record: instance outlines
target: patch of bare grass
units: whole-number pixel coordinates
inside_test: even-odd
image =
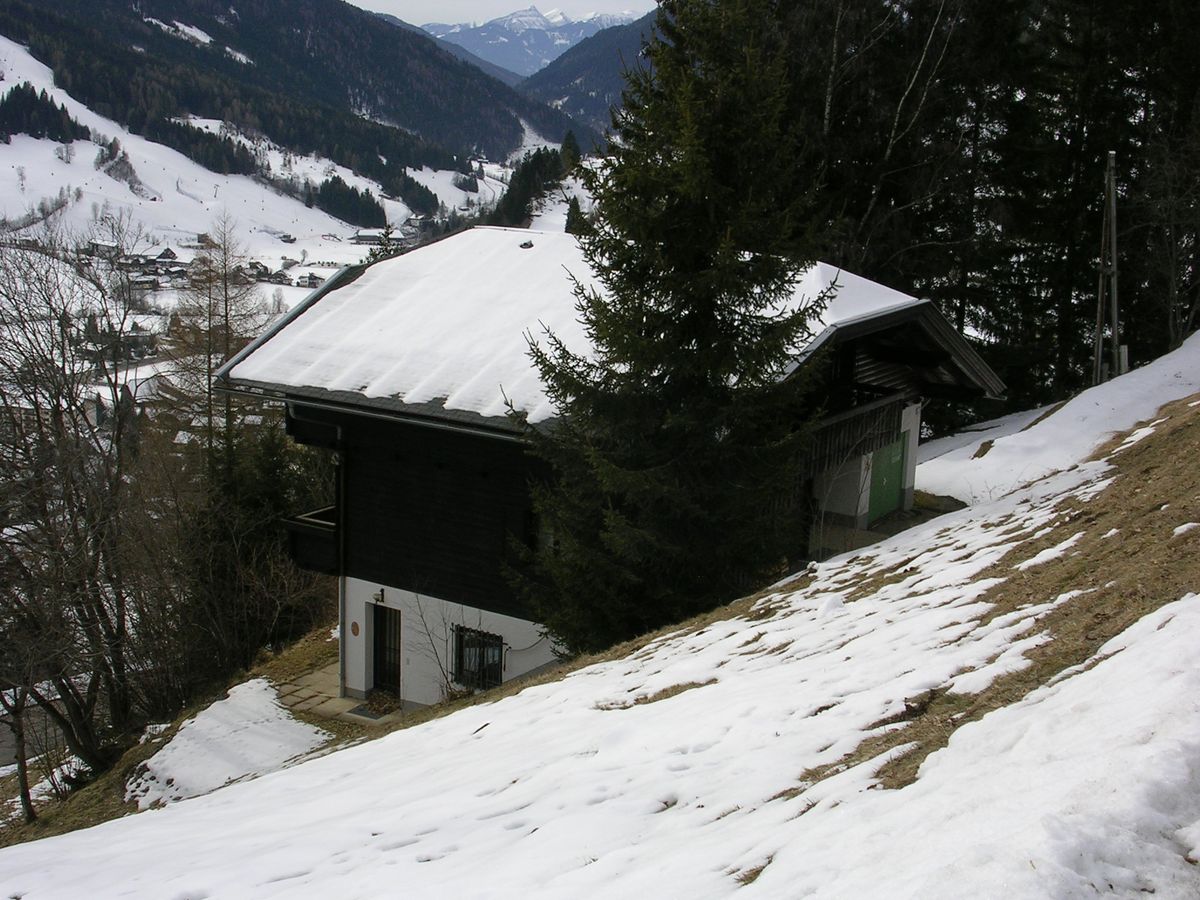
[[[261,657],[249,673],[249,677],[265,677],[276,684],[294,682],[296,678],[338,661],[338,641],[330,637],[332,624],[325,624],[314,629],[277,654]]]
[[[734,877],[740,886],[747,886],[754,883],[766,868],[770,865],[773,860],[773,855],[770,856],[760,865],[737,872]]]
[[[687,691],[708,686],[715,683],[717,679],[710,679],[704,682],[689,682],[673,685],[648,695],[640,695],[627,702],[618,702],[597,704],[596,708],[603,710],[619,710],[631,708],[635,706],[651,704],[672,698]]]

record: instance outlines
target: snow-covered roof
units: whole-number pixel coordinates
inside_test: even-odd
[[[406,406],[433,406],[489,418],[505,416],[509,400],[536,422],[550,417],[554,412],[528,354],[527,334],[538,338],[548,328],[575,352],[587,352],[589,343],[575,308],[572,274],[586,285],[596,285],[575,237],[564,233],[480,227],[368,267],[355,277],[349,272],[313,297],[281,326],[249,347],[223,371],[233,382],[283,390],[307,389],[374,400],[385,399]],[[818,263],[804,273],[787,307],[798,309],[834,282],[838,293],[812,325],[814,336],[827,334],[833,327],[926,303],[826,264]]]

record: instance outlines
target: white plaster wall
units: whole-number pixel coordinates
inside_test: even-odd
[[[499,635],[505,640],[503,679],[508,681],[556,659],[551,640],[542,637],[539,626],[533,622],[359,579],[345,578],[344,605],[347,621],[344,626],[345,690],[349,696],[362,697],[372,688],[373,662],[373,613],[370,608],[382,588],[384,605],[401,610],[402,651],[401,696],[405,702],[426,705],[441,701],[445,696],[445,674],[453,675],[452,629],[459,625]],[[358,623],[358,636],[353,635],[353,624]]]
[[[870,454],[849,459],[837,469],[823,472],[814,479],[814,495],[825,512],[846,516],[856,527],[863,527],[869,510],[869,495],[871,479],[871,459]]]

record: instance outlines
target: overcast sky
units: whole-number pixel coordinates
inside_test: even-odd
[[[534,5],[544,14],[558,8],[570,18],[578,19],[592,12],[612,13],[630,12],[640,16],[656,7],[654,0],[546,0],[542,3],[531,0],[347,0],[357,6],[373,11],[389,13],[411,24],[419,25],[431,22],[452,23],[485,21]]]

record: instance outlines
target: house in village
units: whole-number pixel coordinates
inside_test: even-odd
[[[586,351],[587,337],[577,319],[569,272],[593,284],[574,236],[495,228],[477,228],[374,265],[345,268],[222,368],[218,376],[225,389],[285,403],[288,432],[296,441],[335,452],[339,461],[335,504],[289,522],[293,554],[303,566],[339,576],[341,675],[344,694],[361,697],[374,688],[396,692],[407,705],[431,704],[455,689],[492,686],[552,662],[555,651],[506,582],[502,571],[515,539],[532,543],[538,539],[527,487],[538,463],[527,453],[520,428],[506,413],[509,401],[533,422],[549,420],[554,412],[527,354],[526,334],[539,335],[545,324],[570,347]],[[806,272],[793,302],[814,297],[833,282],[838,287],[797,367],[819,349],[828,363],[826,415],[812,443],[807,486],[822,514],[858,527],[911,504],[921,405],[924,398],[998,395],[1004,386],[934,306],[823,264]]]
[[[372,246],[382,244],[384,232],[384,228],[361,228],[350,239],[351,243],[362,245],[368,245]]]

